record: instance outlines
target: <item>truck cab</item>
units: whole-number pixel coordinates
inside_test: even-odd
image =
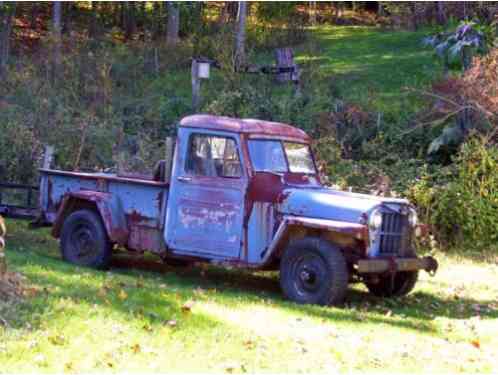
[[[239,119],[207,115],[187,116],[179,122],[175,150],[162,165],[163,173],[155,173],[151,179],[125,177],[111,174],[88,174],[41,169],[42,183],[40,192],[42,220],[53,225],[53,235],[61,239],[61,249],[64,259],[84,266],[105,267],[109,263],[113,247],[120,246],[132,251],[150,251],[157,254],[167,263],[196,261],[254,269],[279,270],[282,289],[286,297],[299,303],[338,304],[344,300],[349,282],[363,281],[372,294],[385,297],[405,295],[415,287],[419,270],[436,272],[437,262],[431,257],[416,257],[414,240],[425,228],[418,223],[415,209],[407,200],[380,197],[334,190],[322,185],[310,144],[311,140],[305,132],[286,124],[250,119]]]

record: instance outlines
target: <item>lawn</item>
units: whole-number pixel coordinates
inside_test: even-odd
[[[340,98],[362,106],[368,110],[381,112],[389,122],[401,122],[409,120],[414,112],[421,109],[422,100],[420,92],[414,92],[406,89],[424,89],[435,79],[441,76],[442,70],[440,64],[435,60],[431,49],[422,46],[422,38],[432,31],[427,29],[416,32],[400,31],[385,31],[378,28],[361,26],[342,27],[338,26],[322,26],[311,32],[309,42],[293,47],[296,62],[308,71],[312,69],[317,72],[312,82],[304,81],[302,85],[318,85],[323,93],[333,92],[336,98]],[[155,92],[160,88],[182,97],[189,103],[191,90],[190,68],[170,72],[154,82],[146,91]],[[222,90],[222,72],[213,68],[211,78],[202,82],[203,99],[207,101]],[[272,50],[252,54],[249,63],[259,65],[270,65],[275,63]],[[244,75],[247,80],[270,80],[269,76]],[[289,91],[275,85],[271,94],[278,96]]]
[[[301,306],[284,300],[279,290],[277,275],[269,273],[250,273],[199,266],[187,269],[166,267],[150,259],[139,261],[120,255],[109,272],[78,268],[62,261],[58,253],[58,246],[47,230],[29,231],[26,222],[9,220],[7,259],[11,270],[21,272],[27,277],[30,293],[22,303],[14,306],[0,302],[0,314],[10,326],[0,326],[0,372],[12,373],[39,372],[258,372],[328,372],[332,371],[427,372],[491,372],[497,370],[498,338],[498,269],[496,265],[463,258],[438,255],[442,269],[433,279],[424,273],[414,293],[399,300],[382,300],[370,296],[362,286],[352,287],[344,307]]]
[[[321,47],[322,55],[313,57],[318,59],[322,74],[330,77],[330,84],[335,85],[343,98],[369,106],[378,111],[389,114],[395,114],[403,118],[403,111],[411,112],[417,108],[417,95],[407,95],[406,88],[423,88],[440,75],[441,71],[439,64],[434,60],[432,49],[422,46],[422,39],[431,31],[426,29],[417,32],[399,31],[383,31],[377,28],[367,27],[336,27],[331,26],[318,28],[313,34]],[[298,54],[298,61],[306,62],[311,56],[304,54]]]

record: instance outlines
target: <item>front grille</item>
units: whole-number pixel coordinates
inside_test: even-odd
[[[396,212],[382,212],[382,223],[380,235],[379,254],[384,255],[398,255],[402,253],[405,246],[406,229],[408,224],[407,216]]]

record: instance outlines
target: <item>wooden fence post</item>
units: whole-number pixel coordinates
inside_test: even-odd
[[[42,168],[45,169],[49,169],[51,166],[53,160],[54,148],[53,146],[48,145],[46,146],[45,147],[43,161]]]
[[[3,219],[0,215],[0,278],[5,274],[7,270],[7,266],[6,264],[4,251],[5,243],[4,237],[6,232],[5,224]]]
[[[291,48],[280,48],[275,51],[276,64],[278,68],[293,68],[292,72],[286,72],[277,74],[277,81],[281,83],[291,81],[295,84],[296,90],[296,95],[301,95],[300,84],[300,73],[298,65],[294,61],[293,52]]]
[[[200,82],[198,68],[198,63],[196,59],[192,59],[191,73],[192,87],[192,108],[194,112],[197,112],[199,106],[200,100]]]

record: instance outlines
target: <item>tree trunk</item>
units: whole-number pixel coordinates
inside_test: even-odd
[[[153,41],[158,39],[159,35],[161,35],[161,24],[163,19],[162,16],[162,3],[157,1],[153,2],[153,24],[152,37]]]
[[[74,10],[75,11],[74,7],[74,3],[70,2],[63,2],[62,5],[62,14],[64,15],[63,20],[61,24],[61,34],[66,35],[70,33],[72,27],[71,23]]]
[[[33,3],[31,6],[30,19],[30,25],[32,29],[36,29],[37,27],[37,20],[38,16],[39,6],[37,3]]]
[[[437,2],[436,3],[437,9],[437,13],[436,15],[438,24],[441,25],[445,25],[446,23],[446,19],[445,6],[444,2],[440,1],[439,1]]]
[[[90,19],[88,33],[90,39],[94,39],[97,35],[97,20],[98,6],[98,2],[92,0],[91,4],[90,15]]]
[[[247,1],[240,1],[239,3],[238,22],[236,38],[236,50],[235,48],[236,56],[236,67],[239,68],[245,64],[245,50],[246,28],[247,5]]]
[[[126,2],[125,4],[124,17],[125,39],[128,40],[132,38],[136,28],[135,11],[135,2]]]
[[[167,45],[172,46],[178,44],[179,40],[180,16],[180,12],[179,5],[173,2],[169,1],[167,3],[168,11],[167,32],[166,41]]]
[[[378,1],[380,2],[378,2],[377,15],[379,17],[383,17],[385,15],[384,10],[383,2]]]
[[[337,3],[336,1],[336,12],[337,10],[336,17],[337,19],[341,19],[343,15],[344,7],[344,3],[342,1],[338,1]]]
[[[13,17],[15,13],[16,7],[16,2],[5,4],[2,0],[0,3],[0,27],[1,25],[0,34],[0,76],[3,75],[10,56],[10,37],[12,29],[12,23]]]
[[[4,237],[6,233],[6,230],[4,221],[2,217],[0,215],[0,278],[2,278],[5,273],[6,273],[7,269],[4,252],[5,242]]]
[[[309,18],[311,26],[316,24],[316,1],[310,1],[309,4]]]
[[[60,1],[54,1],[53,6],[53,33],[54,53],[53,60],[54,58],[53,65],[53,73],[54,79],[59,72],[62,60],[62,54],[61,47],[62,49],[61,32],[62,10],[62,5]]]
[[[414,2],[410,2],[409,4],[411,16],[412,25],[413,31],[417,31],[419,27],[419,23],[417,11],[417,4]]]

